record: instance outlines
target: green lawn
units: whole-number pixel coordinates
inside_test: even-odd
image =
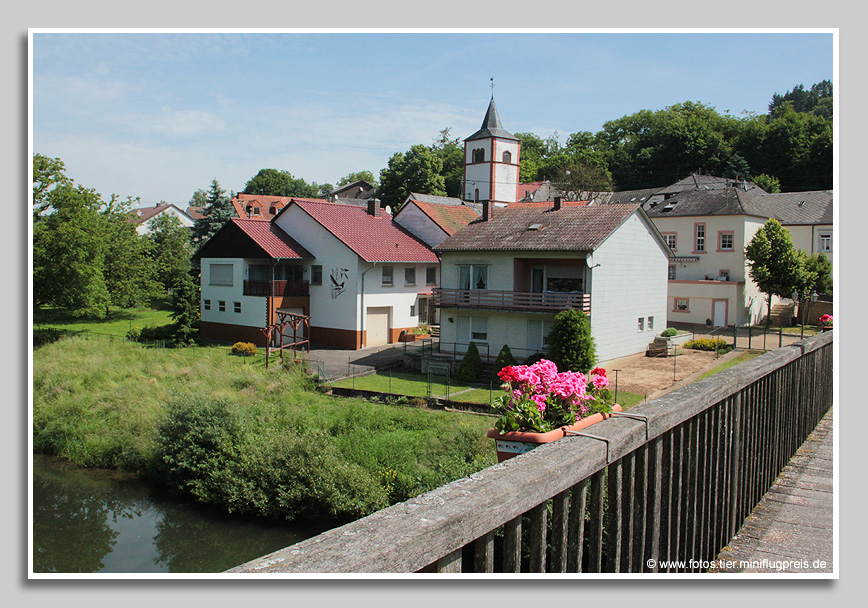
[[[80,332],[85,331],[100,334],[124,337],[131,328],[140,328],[165,325],[172,322],[171,311],[167,309],[157,310],[143,307],[131,308],[110,307],[110,314],[104,319],[94,319],[74,317],[67,310],[51,308],[42,309],[34,313],[34,330],[51,329],[57,329],[72,332]]]
[[[418,397],[426,397],[428,393],[428,377],[422,374],[400,373],[392,372],[390,385],[389,373],[374,374],[341,380],[332,386]],[[449,399],[466,403],[489,404],[491,400],[502,394],[499,384],[494,385],[491,390],[462,383],[454,384],[450,382],[448,389]],[[445,398],[447,394],[447,387],[443,376],[431,376],[431,397]],[[618,396],[618,401],[624,409],[645,401],[643,395],[619,391]]]
[[[698,378],[697,381],[702,379],[751,359],[762,354],[762,351],[747,351],[737,355],[736,357],[732,358],[710,370]]]

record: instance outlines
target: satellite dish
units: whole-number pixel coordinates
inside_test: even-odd
[[[589,268],[593,266],[593,253],[589,251],[586,255],[586,263]]]

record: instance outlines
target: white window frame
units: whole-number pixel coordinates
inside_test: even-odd
[[[382,268],[382,279],[381,286],[394,286],[394,267],[390,265],[384,265]]]
[[[234,264],[218,263],[211,263],[209,266],[209,285],[227,286],[230,287],[234,284]]]
[[[416,268],[412,266],[407,266],[409,267],[405,267],[404,274],[404,285],[409,286],[416,286]]]

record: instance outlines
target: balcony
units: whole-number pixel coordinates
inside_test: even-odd
[[[577,292],[562,293],[556,292],[531,292],[480,290],[470,290],[435,288],[433,291],[434,305],[443,308],[487,309],[497,310],[533,312],[556,312],[571,308],[578,309],[586,314],[590,314],[591,297],[589,293]]]
[[[271,296],[282,297],[304,297],[309,296],[309,281],[283,281],[244,281],[243,295],[248,296],[254,296],[267,297]]]

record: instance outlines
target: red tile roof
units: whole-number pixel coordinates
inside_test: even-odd
[[[553,208],[554,203],[551,201],[526,201],[524,202],[509,203],[507,207],[514,208]],[[589,201],[562,201],[562,207],[580,207],[589,205]]]
[[[142,207],[130,210],[129,213],[131,220],[135,223],[140,224],[148,221],[172,205],[168,203],[159,203],[151,207]]]
[[[247,218],[259,221],[269,221],[274,217],[287,205],[291,202],[292,197],[248,194],[239,192],[231,202],[239,218]],[[259,209],[259,215],[252,214],[252,209]],[[252,208],[249,216],[247,209],[248,206]],[[273,207],[275,212],[271,213]]]
[[[314,256],[279,227],[273,223],[254,219],[233,218],[231,221],[237,226],[272,258],[314,259]]]
[[[327,202],[316,199],[304,199],[294,198],[293,203],[302,209],[331,233],[367,262],[413,262],[436,263],[438,259],[431,249],[395,223],[389,214],[381,210],[378,218],[367,213],[367,207]]]
[[[450,236],[471,222],[479,219],[478,214],[469,207],[462,205],[450,205],[438,204],[414,200],[411,201]]]

